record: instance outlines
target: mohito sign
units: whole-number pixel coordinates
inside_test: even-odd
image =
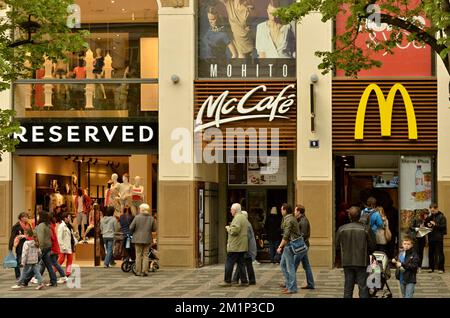
[[[267,119],[269,123],[276,119],[289,120],[288,112],[296,101],[295,84],[286,85],[277,95],[264,94],[268,89],[266,85],[260,85],[252,89],[239,99],[235,97],[230,98],[230,91],[225,91],[217,97],[210,95],[202,104],[197,114],[195,132],[211,127],[220,127],[221,125],[233,122],[260,119]],[[261,95],[261,99],[258,100],[259,95]]]

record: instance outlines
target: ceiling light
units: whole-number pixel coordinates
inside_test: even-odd
[[[115,2],[115,0],[111,0],[111,3],[114,4]]]
[[[124,8],[122,8],[122,12],[125,12],[127,10]]]

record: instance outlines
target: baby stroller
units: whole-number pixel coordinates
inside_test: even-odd
[[[151,248],[150,248],[148,257],[149,261],[149,270],[153,272],[156,272],[159,268],[159,259],[157,256],[157,250],[155,249],[156,245],[154,244],[152,244]],[[134,261],[132,265],[131,264],[131,269],[135,275],[137,273],[136,270],[136,264]]]
[[[367,281],[369,290],[369,296],[374,298],[380,296],[376,296],[378,292],[382,292],[381,298],[392,298],[392,293],[387,282],[391,276],[391,272],[389,266],[389,260],[387,256],[384,252],[378,251],[374,251],[370,257],[370,263],[368,267],[369,277]],[[378,273],[380,278],[378,283],[377,279]]]
[[[130,235],[126,235],[125,242],[125,247],[126,255],[122,263],[121,267],[122,271],[126,272],[130,272],[135,261],[135,255],[134,244],[131,243],[132,236]]]

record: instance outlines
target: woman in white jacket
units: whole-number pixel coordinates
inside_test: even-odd
[[[71,228],[70,220],[70,216],[68,213],[64,213],[60,224],[57,230],[57,236],[61,254],[59,256],[58,262],[61,266],[66,258],[66,277],[70,277],[73,259],[74,245],[74,240]]]

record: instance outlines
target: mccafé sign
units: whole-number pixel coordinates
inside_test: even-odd
[[[276,91],[272,90],[268,92],[268,86],[264,84],[260,84],[250,89],[241,96],[235,96],[242,93],[234,91],[226,90],[218,94],[210,95],[202,102],[195,119],[195,131],[197,132],[212,127],[220,128],[230,123],[246,122],[259,120],[259,123],[265,126],[276,120],[280,120],[285,121],[290,119],[290,113],[296,103],[296,84],[289,84]],[[256,122],[254,126],[259,126]]]
[[[408,129],[408,138],[411,140],[418,140],[418,131],[415,113],[412,101],[406,88],[402,84],[397,83],[392,86],[386,98],[378,85],[372,83],[365,89],[360,100],[357,112],[355,127],[354,138],[357,140],[364,140],[364,126],[366,110],[370,95],[374,91],[376,95],[379,109],[381,130],[381,136],[386,137],[391,137],[391,130],[392,116],[394,101],[397,91],[401,94],[406,112]]]

